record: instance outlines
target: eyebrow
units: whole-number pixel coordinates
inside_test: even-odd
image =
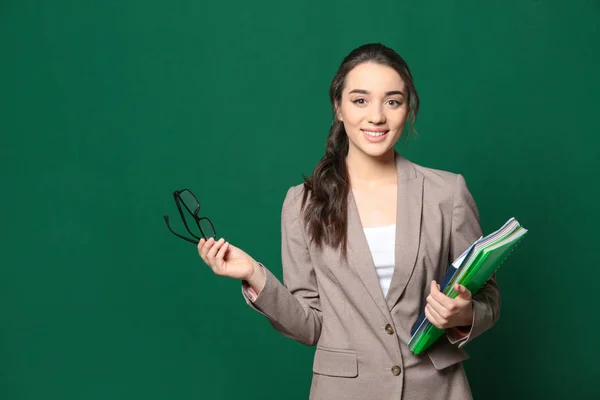
[[[385,95],[388,96],[392,95],[396,95],[396,94],[404,96],[404,94],[403,92],[398,90],[393,90],[395,91],[389,91],[385,92]],[[351,91],[350,90],[349,94],[355,93],[364,94],[369,94],[369,91],[361,89],[355,89]]]

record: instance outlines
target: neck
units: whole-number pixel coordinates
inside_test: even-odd
[[[361,185],[376,186],[382,184],[395,183],[397,180],[397,170],[395,162],[395,153],[394,149],[380,156],[376,157],[371,156],[360,151],[354,151],[350,148],[346,159],[351,186]]]

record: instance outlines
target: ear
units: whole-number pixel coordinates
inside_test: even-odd
[[[338,102],[334,102],[335,115],[338,121],[343,122],[343,119],[341,113],[340,107]]]

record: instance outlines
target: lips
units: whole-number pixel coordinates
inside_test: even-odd
[[[387,135],[389,132],[389,130],[382,129],[378,129],[370,130],[361,129],[361,131],[366,140],[372,143],[377,143],[382,141],[386,139]]]
[[[361,129],[362,132],[367,135],[375,137],[383,135],[387,133],[388,131],[389,130],[381,129]]]

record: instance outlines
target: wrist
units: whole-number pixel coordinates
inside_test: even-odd
[[[458,327],[462,327],[464,328],[469,327],[472,325],[473,319],[473,303],[471,302],[469,306],[463,315],[459,324]]]
[[[252,274],[246,281],[250,287],[254,289],[257,294],[261,292],[264,287],[266,283],[266,275],[263,268],[259,263],[252,259],[253,270]]]

